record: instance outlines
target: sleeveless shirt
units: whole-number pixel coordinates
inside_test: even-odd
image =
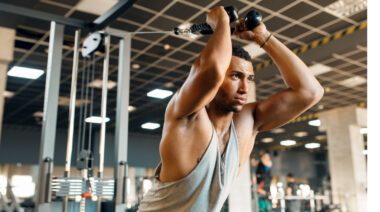
[[[194,169],[186,176],[178,181],[170,182],[163,182],[159,181],[158,177],[161,170],[161,163],[157,166],[152,188],[146,193],[141,202],[139,208],[139,212],[198,212],[219,212],[228,196],[234,180],[237,176],[239,165],[239,153],[237,136],[235,130],[234,125],[232,120],[230,128],[230,137],[227,144],[227,148],[222,156],[220,153],[216,132],[213,125],[213,132],[211,140],[206,150],[201,159]]]

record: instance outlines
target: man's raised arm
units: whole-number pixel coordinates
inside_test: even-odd
[[[222,83],[227,69],[230,63],[232,54],[232,47],[229,20],[229,16],[223,7],[216,7],[208,13],[206,22],[213,28],[214,32],[207,44],[193,65],[189,75],[181,88],[173,97],[169,103],[167,110],[166,115],[173,118],[183,118],[197,113],[209,103],[213,99],[217,92],[219,87]]]
[[[273,60],[279,69],[282,76],[288,88],[275,94],[264,101],[255,103],[255,108],[253,112],[255,124],[255,129],[260,131],[267,130],[284,125],[317,103],[322,97],[324,92],[322,87],[316,79],[309,68],[304,64],[302,60],[277,39],[267,31],[265,25],[262,23],[252,31],[239,32],[235,33],[240,37],[245,39],[252,40],[263,47]]]

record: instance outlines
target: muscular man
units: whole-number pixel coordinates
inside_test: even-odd
[[[206,22],[213,28],[214,32],[207,44],[193,65],[188,77],[179,91],[175,93],[168,104],[165,115],[165,119],[160,146],[161,163],[156,170],[156,178],[151,189],[144,197],[139,207],[139,211],[159,211],[172,212],[193,211],[197,212],[208,211],[220,211],[230,191],[231,185],[250,155],[256,135],[261,131],[268,130],[283,125],[296,117],[319,101],[323,94],[323,89],[306,65],[292,52],[284,45],[267,31],[263,23],[251,31],[246,31],[242,19],[235,30],[235,35],[261,45],[272,58],[277,65],[288,88],[275,94],[264,101],[246,104],[249,86],[254,77],[253,66],[247,52],[240,48],[232,48],[229,18],[223,7],[216,7],[207,14]]]

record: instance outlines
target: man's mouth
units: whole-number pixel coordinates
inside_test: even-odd
[[[245,104],[246,100],[246,98],[240,97],[235,97],[234,99],[240,104]]]

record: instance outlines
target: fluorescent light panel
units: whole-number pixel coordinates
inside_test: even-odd
[[[3,95],[5,98],[9,98],[13,97],[14,93],[14,92],[9,91],[5,90],[3,94]]]
[[[96,14],[97,15],[101,15],[103,14],[115,5],[118,1],[119,0],[81,0],[76,6],[76,10],[82,11],[88,13]]]
[[[368,81],[364,78],[359,76],[356,76],[349,78],[338,83],[341,85],[347,87],[351,87],[349,88],[355,87],[362,84],[366,83]]]
[[[294,136],[299,137],[304,137],[308,135],[309,134],[305,131],[298,131],[300,132],[296,132],[295,131]]]
[[[249,44],[243,47],[246,51],[250,54],[251,58],[256,58],[264,54],[265,52],[265,50],[264,49],[259,47],[259,45],[256,45],[258,44],[252,42],[252,43]]]
[[[92,116],[87,118],[86,117],[85,122],[90,123],[92,123],[101,124],[103,121],[102,117],[96,116]],[[109,122],[110,120],[110,118],[106,117],[105,120],[105,122]]]
[[[279,134],[285,132],[285,129],[281,128],[275,128],[277,129],[273,129],[269,132],[276,134]]]
[[[325,73],[329,72],[333,69],[332,68],[323,64],[322,64],[319,63],[315,64],[309,67],[312,72],[315,76]]]
[[[136,107],[131,105],[128,106],[128,111],[131,112],[137,109],[136,108]]]
[[[270,143],[274,141],[274,139],[270,137],[265,138],[261,139],[261,142],[266,143]]]
[[[283,146],[291,146],[296,144],[296,141],[292,140],[284,140],[279,143]]]
[[[143,124],[140,126],[144,129],[148,129],[152,130],[156,129],[160,127],[160,124],[156,123],[148,122]]]
[[[43,73],[44,75],[44,71],[40,69],[29,68],[17,66],[13,66],[8,72],[7,75],[10,76],[22,78],[31,79],[35,79],[39,78]]]
[[[88,87],[92,87],[101,89],[103,85],[103,81],[99,79],[97,79],[93,81],[88,84]],[[107,89],[109,90],[114,88],[115,86],[116,88],[117,83],[113,81],[109,80],[108,79],[107,85]]]
[[[317,120],[312,120],[308,122],[309,125],[314,126],[320,126],[321,123],[319,119],[315,119]]]
[[[68,107],[70,106],[70,97],[60,96],[58,101],[58,105]],[[86,99],[80,100],[82,99],[77,99],[75,102],[75,107],[80,107],[80,106],[85,104],[89,104],[92,102],[89,100],[84,100]]]
[[[331,4],[326,7],[326,11],[327,10],[339,17],[349,17],[366,9],[367,7],[367,0],[338,0]]]
[[[361,134],[368,134],[368,129],[366,128],[361,128],[360,131]]]
[[[172,91],[159,89],[155,89],[147,93],[147,96],[155,98],[163,99],[167,97],[172,95],[173,93]]]
[[[312,149],[319,148],[320,147],[320,143],[308,143],[303,146],[306,146],[304,147],[308,149]]]

